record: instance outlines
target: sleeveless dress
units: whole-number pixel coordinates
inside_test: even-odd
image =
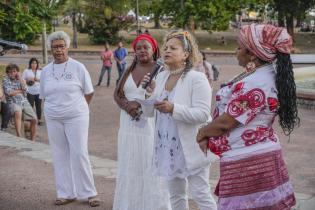
[[[148,118],[141,116],[140,121],[135,121],[123,110],[121,110],[120,119],[120,126],[118,134],[118,164],[115,194],[113,209],[116,210],[165,210],[170,209],[169,196],[166,185],[161,178],[153,176],[152,171],[152,163],[154,136],[154,118]],[[124,92],[127,99],[131,101],[137,99],[144,99],[144,91],[141,87],[137,87],[133,79],[131,74],[130,74],[124,85]]]

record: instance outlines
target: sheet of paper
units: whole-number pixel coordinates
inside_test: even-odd
[[[151,99],[137,99],[135,100],[141,104],[141,105],[146,106],[153,106],[154,104],[155,103],[159,101],[155,98]]]

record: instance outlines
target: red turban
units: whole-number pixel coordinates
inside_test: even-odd
[[[154,54],[157,50],[158,46],[157,42],[154,38],[147,34],[141,34],[135,38],[132,43],[132,46],[135,51],[137,43],[141,40],[145,40],[149,42],[151,44]]]
[[[292,39],[285,28],[276,27],[272,25],[258,24],[252,24],[250,25],[246,25],[242,27],[240,33],[239,38],[240,44],[242,44],[245,48],[249,50],[254,54],[261,59],[265,61],[272,62],[276,57],[277,52],[285,53],[290,54],[292,47]]]

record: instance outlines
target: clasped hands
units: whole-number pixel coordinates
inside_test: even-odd
[[[140,117],[142,113],[141,106],[138,102],[134,101],[129,101],[127,107],[126,112],[127,110],[127,112],[132,118],[132,120],[136,120],[136,121],[140,120]]]
[[[200,128],[199,128],[196,138],[197,143],[198,143],[201,150],[207,155],[208,145],[208,137],[206,133],[207,133],[207,125],[205,125]]]
[[[161,101],[154,103],[154,108],[160,112],[163,113],[173,113],[174,105],[173,103],[169,102],[167,98],[166,98],[162,101]],[[154,80],[153,79],[147,87],[146,90],[147,95],[149,95],[149,96],[153,93],[156,86],[156,84]],[[150,81],[150,73],[149,73],[145,75],[141,82],[141,86],[143,86],[148,82]]]

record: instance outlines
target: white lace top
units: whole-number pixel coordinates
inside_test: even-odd
[[[154,149],[153,164],[153,171],[155,175],[164,177],[167,179],[172,179],[176,177],[183,178],[187,177],[189,174],[188,170],[186,166],[185,159],[182,146],[179,138],[177,126],[175,121],[169,113],[163,113],[157,112],[156,120],[155,139]],[[164,90],[159,99],[159,101],[166,100],[172,102],[175,94],[175,88],[170,92]]]

